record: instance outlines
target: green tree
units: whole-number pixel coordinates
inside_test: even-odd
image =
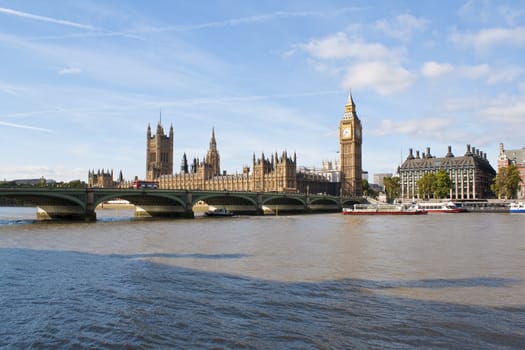
[[[432,191],[434,195],[434,198],[446,198],[450,194],[450,190],[452,187],[452,181],[448,173],[444,170],[440,170],[436,172],[434,177],[434,181],[432,185]]]
[[[58,187],[67,188],[83,188],[87,187],[87,185],[84,181],[78,180],[71,180],[73,181],[58,184]]]
[[[500,169],[493,181],[493,183],[491,186],[491,190],[495,193],[498,198],[503,198],[507,199],[516,198],[519,185],[522,182],[519,170],[513,163],[512,165]]]
[[[376,198],[378,194],[376,191],[371,188],[367,180],[366,179],[362,179],[362,182],[363,194],[368,197]]]
[[[399,177],[385,177],[383,181],[384,182],[384,186],[387,199],[388,202],[392,202],[395,198],[399,197],[399,196],[401,192],[400,181]]]
[[[433,173],[427,173],[422,176],[417,182],[418,191],[419,197],[424,199],[426,198],[430,198],[433,193],[433,185],[435,182],[436,175]]]

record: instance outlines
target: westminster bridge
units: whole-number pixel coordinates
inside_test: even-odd
[[[28,206],[37,207],[37,220],[55,220],[59,219],[72,220],[95,221],[97,205],[116,199],[126,200],[135,205],[135,217],[179,217],[194,218],[193,206],[201,201],[211,206],[229,209],[237,214],[258,215],[263,215],[265,211],[284,214],[286,213],[333,212],[341,211],[342,207],[365,201],[363,198],[356,198],[317,194],[305,194],[270,192],[239,192],[217,191],[179,190],[79,188],[78,189],[16,187],[12,188],[0,188],[0,206]]]

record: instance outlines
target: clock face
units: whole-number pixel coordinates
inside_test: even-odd
[[[342,136],[345,138],[348,138],[350,135],[351,131],[349,127],[345,127],[347,128],[344,128],[342,132]]]

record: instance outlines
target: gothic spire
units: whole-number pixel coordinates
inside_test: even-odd
[[[358,119],[356,112],[355,104],[353,98],[352,93],[350,88],[349,92],[345,106],[345,111],[343,116],[343,120]]]
[[[210,149],[211,149],[215,150],[216,148],[216,142],[214,130],[214,126],[212,129],[212,134],[210,142]]]
[[[352,94],[351,89],[349,89],[349,93],[347,99],[347,101],[345,105],[345,116],[347,113],[351,114],[355,114],[355,103],[354,103]]]

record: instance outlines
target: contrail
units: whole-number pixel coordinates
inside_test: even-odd
[[[16,128],[33,130],[38,131],[48,132],[52,132],[52,130],[43,128],[36,127],[25,125],[17,124],[13,123],[5,122],[0,121],[0,126],[4,126]]]
[[[98,30],[98,29],[90,25],[58,19],[37,15],[33,14],[0,7],[0,12],[17,16],[34,20],[53,23],[82,29],[91,30]]]

